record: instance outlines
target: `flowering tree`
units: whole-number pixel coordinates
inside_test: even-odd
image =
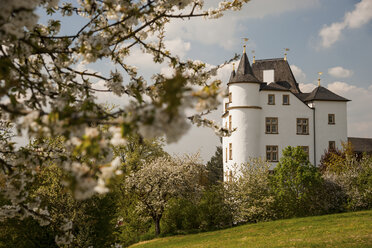
[[[255,222],[273,219],[275,217],[275,213],[273,210],[274,200],[275,200],[271,189],[269,168],[270,170],[270,164],[260,159],[251,159],[250,161],[239,166],[235,165],[235,171],[229,181],[224,182],[226,198],[226,200],[233,214],[234,223]]]
[[[179,196],[198,191],[199,181],[203,167],[199,162],[198,156],[193,156],[186,156],[182,158],[173,158],[169,156],[160,157],[146,164],[140,169],[137,171],[132,173],[127,179],[127,191],[136,194],[141,204],[139,207],[145,211],[153,219],[155,226],[155,235],[160,235],[160,221],[170,199]]]
[[[165,25],[173,19],[206,18],[218,18],[226,10],[239,10],[247,0],[224,0],[215,8],[204,10],[202,0],[140,0],[82,0],[77,4],[55,0],[2,0],[0,11],[0,99],[1,118],[5,121],[13,123],[17,135],[25,134],[30,138],[61,137],[62,144],[59,149],[51,151],[47,144],[41,142],[36,150],[25,147],[15,147],[9,138],[1,141],[0,172],[6,186],[1,188],[2,194],[9,200],[9,204],[0,207],[0,219],[21,215],[31,216],[48,225],[48,209],[40,207],[39,202],[28,202],[27,193],[27,186],[45,159],[53,159],[53,163],[61,167],[70,180],[66,183],[74,188],[75,198],[84,199],[90,197],[94,192],[107,193],[106,181],[118,171],[120,160],[112,155],[112,146],[125,144],[127,135],[137,133],[146,138],[164,135],[167,142],[177,141],[187,130],[190,121],[199,125],[211,126],[219,135],[225,135],[230,132],[203,118],[203,114],[219,105],[218,96],[222,95],[218,80],[208,81],[211,76],[215,74],[219,66],[210,70],[201,62],[183,61],[168,51],[164,45],[165,33]],[[168,78],[160,74],[153,75],[153,82],[147,82],[126,59],[135,47],[140,47],[143,52],[151,54],[155,63],[168,63],[175,72],[174,77]],[[115,108],[111,111],[97,103],[97,92],[109,92],[118,96],[127,96],[131,100],[127,106]],[[74,34],[60,34],[61,20],[55,19],[57,15],[66,18],[76,16],[85,22]],[[92,64],[98,61],[110,62],[114,67],[107,75],[97,71],[81,69],[79,63]],[[36,10],[45,12],[53,18],[45,25],[38,23]],[[196,108],[195,115],[186,117],[185,108]],[[104,81],[104,89],[96,87],[97,80]]]

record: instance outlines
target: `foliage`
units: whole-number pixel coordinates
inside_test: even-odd
[[[354,155],[352,144],[351,142],[346,142],[348,143],[342,143],[342,150],[339,150],[337,147],[333,149],[329,149],[325,151],[325,152],[322,156],[320,162],[320,168],[323,172],[324,171],[340,172],[346,169],[342,167],[344,163],[343,162],[348,155],[349,157]]]
[[[222,182],[223,180],[223,158],[222,147],[220,146],[218,146],[215,153],[211,158],[210,161],[207,162],[206,167],[208,174],[208,178],[209,184],[214,185],[215,185],[219,182]]]
[[[267,163],[259,159],[253,159],[249,162],[241,165],[239,170],[233,176],[232,180],[225,182],[226,192],[226,198],[233,214],[234,223],[255,222],[267,220],[274,218],[275,214],[273,210],[274,197],[271,191],[269,176],[269,171],[270,165]]]
[[[182,234],[198,230],[200,226],[199,213],[200,210],[198,204],[199,202],[191,197],[190,198],[180,197],[170,199],[168,208],[165,210],[164,215],[161,222],[161,226],[164,234]]]
[[[47,206],[48,212],[48,219],[49,225],[40,227],[39,223],[30,217],[23,219],[15,218],[6,220],[1,226],[0,238],[2,247],[57,247],[58,243],[67,243],[79,247],[86,247],[94,245],[101,247],[109,246],[112,242],[113,226],[111,222],[113,218],[114,200],[110,194],[103,196],[96,196],[84,201],[78,201],[73,198],[73,194],[64,185],[62,174],[62,170],[57,166],[52,164],[41,168],[32,185],[29,190],[31,198],[37,198],[41,201],[41,206]],[[63,232],[63,229],[70,235],[66,236]],[[65,240],[68,236],[71,240]]]
[[[186,156],[182,158],[173,158],[169,156],[163,156],[148,162],[140,169],[131,173],[126,180],[126,189],[128,193],[131,193],[137,196],[140,203],[139,207],[153,219],[155,226],[155,235],[160,235],[160,221],[166,208],[169,206],[169,201],[173,198],[179,196],[184,196],[191,193],[193,195],[199,191],[198,185],[199,185],[200,174],[203,169],[199,162],[198,156],[194,155],[192,156]]]
[[[344,159],[338,161],[338,166],[336,171],[331,167],[325,171],[323,177],[332,182],[338,185],[341,189],[346,195],[347,199],[346,200],[345,208],[353,211],[363,209],[368,209],[372,208],[372,156],[364,154],[360,159],[355,155],[346,155]]]
[[[223,184],[217,184],[205,190],[199,204],[198,203],[198,208],[200,224],[199,228],[202,230],[211,230],[228,227],[232,225],[233,221],[233,214],[230,207],[229,203],[225,199],[226,194],[226,190]]]
[[[274,170],[274,172],[271,178],[273,190],[275,195],[275,199],[277,212],[281,217],[304,216],[318,213],[319,209],[317,205],[317,198],[319,189],[322,187],[323,182],[320,173],[317,168],[310,163],[306,154],[301,147],[291,147],[289,146],[282,151],[283,155]]]
[[[144,163],[154,160],[158,157],[166,155],[166,153],[163,149],[163,141],[159,139],[142,139],[142,137],[137,135],[131,135],[124,146],[115,147],[115,153],[120,157],[122,162],[124,166],[122,170],[125,173],[129,173],[132,171],[136,171],[142,167]]]
[[[168,209],[164,212],[164,216],[162,220],[162,226],[164,233],[170,233],[175,234],[186,233],[210,230],[227,227],[232,225],[232,214],[228,204],[225,200],[224,193],[225,195],[225,190],[222,184],[219,184],[206,188],[203,192],[201,197],[175,198],[170,201]]]

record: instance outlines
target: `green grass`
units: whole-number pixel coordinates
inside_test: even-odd
[[[291,219],[274,221],[255,224],[249,224],[223,230],[189,235],[177,236],[162,238],[135,244],[131,248],[154,248],[181,247],[194,248],[201,247],[205,248],[240,247],[333,247],[372,247],[372,210],[358,212]]]

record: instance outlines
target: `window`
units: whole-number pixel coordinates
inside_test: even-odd
[[[228,150],[226,146],[226,148],[225,152],[226,150],[225,155],[225,162],[227,163],[228,154]]]
[[[277,162],[278,160],[278,146],[266,146],[266,160],[269,162]]]
[[[230,182],[233,181],[232,169],[231,171],[230,169],[229,173],[229,177],[228,181]]]
[[[266,120],[266,134],[277,134],[278,132],[278,118],[276,117],[267,117]]]
[[[232,143],[229,143],[229,160],[232,160]]]
[[[309,123],[307,118],[297,118],[297,134],[302,135],[308,135],[309,133],[309,125],[308,125]]]
[[[275,105],[275,95],[273,94],[269,94],[268,97],[268,104],[271,105]]]
[[[283,105],[289,105],[290,104],[289,99],[289,95],[283,95]]]
[[[333,125],[331,124],[335,124],[335,114],[328,114],[328,124]]]
[[[263,70],[263,81],[269,84],[270,83],[274,82],[274,70],[272,69],[268,70]]]
[[[232,117],[233,116],[229,115],[229,130],[232,130]]]
[[[329,150],[335,150],[335,147],[336,149],[335,141],[329,141]]]
[[[232,93],[230,91],[229,96],[229,103],[232,103]]]
[[[228,103],[225,103],[225,111],[229,110],[228,109]]]
[[[307,155],[308,160],[309,158],[309,147],[307,146],[300,146]]]

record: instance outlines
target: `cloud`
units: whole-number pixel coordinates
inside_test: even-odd
[[[238,12],[238,16],[246,18],[262,18],[268,16],[273,16],[282,14],[288,12],[303,9],[314,7],[319,5],[319,0],[300,0],[302,1],[294,0],[280,0],[282,1],[274,0],[253,0],[247,4],[243,7],[242,11]]]
[[[324,48],[328,48],[332,46],[336,42],[340,39],[343,30],[347,28],[352,29],[359,28],[368,23],[372,18],[372,0],[363,0],[356,4],[354,10],[345,14],[342,22],[335,22],[328,26],[326,25],[319,31],[319,35],[321,39],[321,46]]]
[[[353,73],[352,71],[344,68],[340,66],[336,66],[338,67],[329,68],[328,70],[328,74],[334,77],[339,78],[345,78],[350,77]]]
[[[225,13],[223,18],[217,19],[200,19],[200,18],[188,20],[187,22],[179,19],[173,20],[166,25],[166,36],[172,38],[178,38],[195,41],[199,42],[206,45],[218,45],[227,50],[233,50],[241,43],[241,39],[239,39],[245,35],[240,33],[241,28],[241,23],[249,19],[257,19],[269,16],[279,15],[288,12],[313,7],[319,5],[319,0],[280,0],[252,0],[243,6],[242,11],[229,11]],[[206,2],[205,9],[217,7],[220,0],[211,0]],[[247,45],[254,49],[254,45],[251,40]]]
[[[299,83],[299,87],[302,92],[307,93],[311,92],[311,91],[317,87],[315,84],[309,83]]]
[[[148,53],[144,53],[139,47],[134,47],[131,51],[130,55],[125,59],[126,63],[137,67],[140,72],[144,75],[147,80],[155,73],[161,72],[162,68],[166,66],[166,62],[160,64],[153,61],[153,55]],[[185,41],[178,37],[179,38],[172,38],[164,41],[165,48],[170,51],[173,56],[177,56],[184,60],[187,54],[191,47],[191,43]]]
[[[363,88],[352,85],[345,82],[338,81],[328,84],[328,89],[346,98],[352,100],[347,103],[348,107],[347,109],[348,119],[348,137],[368,137],[372,138],[372,115],[370,109],[370,105],[372,97],[372,84],[367,88]]]
[[[295,77],[297,82],[302,83],[306,80],[306,75],[302,70],[302,69],[295,65],[292,65],[290,66],[293,73]]]

